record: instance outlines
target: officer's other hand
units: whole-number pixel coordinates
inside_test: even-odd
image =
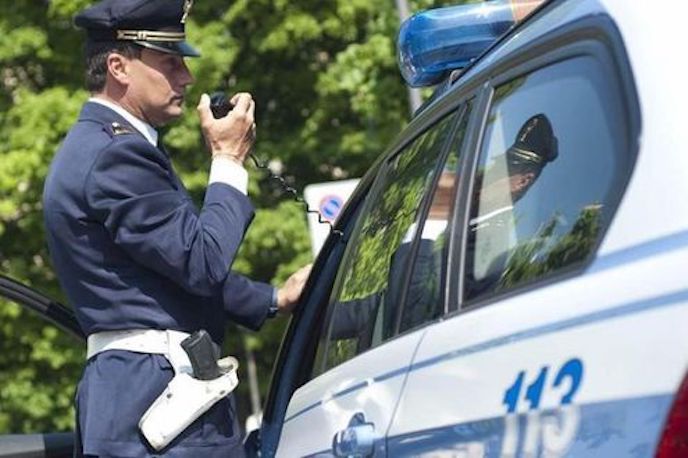
[[[277,297],[277,305],[280,313],[290,313],[294,308],[298,301],[311,270],[313,264],[308,264],[297,271],[290,276],[282,287],[278,290]]]
[[[204,138],[213,158],[218,157],[224,157],[234,160],[241,164],[252,149],[255,139],[255,104],[250,94],[246,93],[238,93],[232,97],[231,101],[234,106],[224,118],[215,119],[210,109],[210,98],[207,94],[203,94],[197,107],[199,117]]]

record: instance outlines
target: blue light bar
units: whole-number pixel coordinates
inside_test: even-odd
[[[513,8],[508,0],[496,0],[486,2],[455,6],[424,11],[416,14],[405,21],[400,28],[397,44],[398,63],[402,74],[408,85],[415,87],[434,85],[442,80],[450,70],[463,68],[492,44],[514,24]]]

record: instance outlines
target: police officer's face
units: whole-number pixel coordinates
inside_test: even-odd
[[[148,122],[154,126],[161,126],[180,116],[182,113],[186,87],[193,82],[193,78],[182,56],[166,53],[144,48],[139,59],[133,59],[129,61],[129,73],[127,93],[127,98],[135,110]]]
[[[505,164],[501,163],[495,163],[484,174],[479,175],[479,184],[474,187],[473,201],[475,206],[480,201],[481,208],[481,212],[487,212],[508,204],[512,204],[516,202],[525,194],[535,181],[536,177],[534,172],[513,172],[509,173]]]

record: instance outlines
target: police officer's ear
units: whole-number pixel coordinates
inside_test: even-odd
[[[111,78],[121,85],[128,86],[130,81],[129,81],[131,70],[131,60],[125,56],[116,52],[111,52],[106,56],[107,78]]]

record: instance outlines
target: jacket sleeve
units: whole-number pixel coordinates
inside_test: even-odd
[[[234,322],[252,330],[258,330],[263,324],[267,317],[268,311],[272,301],[275,288],[268,284],[251,280],[246,277],[232,272],[228,276],[222,289],[221,300],[227,317]]]
[[[115,244],[123,249],[137,262],[171,279],[191,293],[204,296],[215,295],[224,283],[245,231],[253,216],[253,209],[247,197],[227,184],[213,183],[207,189],[204,203],[200,213],[183,189],[165,154],[136,136],[127,135],[124,139],[116,138],[99,154],[85,184],[85,200],[93,217],[103,224]]]
[[[331,319],[330,339],[334,341],[344,339],[356,338],[365,340],[365,335],[369,333],[372,337],[372,321],[376,316],[378,308],[383,300],[384,292],[378,292],[366,297],[343,302],[335,303],[333,315]]]

